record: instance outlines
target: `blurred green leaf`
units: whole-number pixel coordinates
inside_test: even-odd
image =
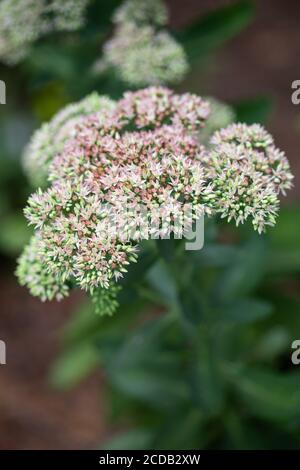
[[[253,414],[267,420],[276,421],[292,421],[300,419],[300,376],[299,372],[294,372],[278,373],[271,370],[254,367],[243,372],[235,376],[235,386],[239,393],[239,399],[242,400]]]
[[[220,412],[224,402],[224,386],[220,372],[220,367],[219,358],[215,346],[213,338],[210,337],[209,331],[205,328],[200,330],[198,337],[198,343],[193,350],[193,357],[191,358],[190,379],[192,394],[192,398],[194,402],[201,410],[205,416],[212,416],[216,415]]]
[[[155,407],[164,408],[171,408],[175,406],[183,400],[186,400],[188,396],[188,391],[185,383],[178,374],[179,373],[173,375],[166,369],[162,371],[155,370],[151,371],[148,364],[147,367],[133,368],[122,368],[112,374],[110,370],[110,378],[113,384],[124,393],[129,395],[143,402],[145,402]]]
[[[261,300],[251,299],[236,299],[231,302],[223,304],[219,311],[219,320],[222,322],[230,322],[234,324],[241,323],[249,323],[258,321],[267,317],[272,313],[272,305],[269,303]]]
[[[254,291],[256,287],[263,277],[265,273],[265,269],[267,252],[267,247],[266,242],[263,236],[255,235],[241,247],[239,252],[233,260],[231,265],[223,271],[217,284],[214,291],[214,296],[220,303],[237,297],[240,298]]]
[[[235,257],[239,255],[239,247],[232,245],[223,245],[215,243],[205,243],[203,250],[195,251],[193,256],[192,261],[196,262],[198,266],[203,267],[221,267],[230,265]]]
[[[33,230],[29,228],[25,218],[21,213],[17,213],[11,212],[6,215],[1,217],[0,244],[1,251],[11,256],[15,256],[19,254],[22,250],[24,246],[29,240]]]
[[[100,317],[94,313],[93,306],[90,301],[84,302],[66,325],[63,332],[63,340],[66,345],[70,347],[82,343],[96,342],[101,351],[101,345],[117,338],[124,340],[124,335],[123,331],[130,328],[130,326],[139,312],[145,307],[145,302],[135,299],[135,301],[125,304],[121,303],[119,311],[112,317]]]
[[[292,449],[298,448],[299,442],[292,434],[283,430],[281,426],[275,427],[263,421],[246,420],[244,416],[237,414],[234,409],[230,414],[225,416],[225,425],[228,438],[224,447],[227,449],[236,450],[267,450]]]
[[[192,409],[185,409],[184,409],[172,414],[168,416],[163,426],[162,425],[156,435],[156,439],[154,441],[153,448],[165,450],[169,449],[176,450],[183,450],[203,448],[203,446],[209,439],[210,433],[205,430],[203,416],[198,410]]]
[[[140,282],[142,279],[153,265],[157,259],[157,255],[154,250],[151,249],[151,246],[148,247],[148,249],[143,249],[139,254],[137,263],[133,263],[128,267],[128,271],[124,277],[121,281],[122,286],[127,286],[132,284],[136,282]]]
[[[127,305],[120,305],[120,311],[113,317],[100,317],[93,312],[93,305],[89,302],[84,302],[66,325],[64,329],[62,338],[65,349],[54,363],[51,374],[51,382],[56,386],[62,388],[70,387],[76,384],[90,373],[101,363],[106,363],[108,358],[124,340],[124,330],[128,330],[133,320],[143,307],[144,303],[136,301]]]
[[[300,272],[300,249],[290,249],[286,248],[288,249],[282,250],[270,251],[270,256],[268,260],[268,270],[273,273],[277,272],[283,274],[283,273]]]
[[[46,73],[49,78],[55,79],[59,78],[63,80],[66,80],[73,76],[73,79],[76,79],[76,68],[72,56],[68,47],[59,43],[60,47],[57,47],[58,45],[56,41],[55,44],[47,43],[36,43],[27,59],[25,65],[32,73],[36,74],[42,72]]]
[[[172,262],[175,258],[177,245],[177,241],[175,239],[171,238],[169,239],[160,239],[156,240],[156,246],[161,257],[163,259],[168,263]]]
[[[148,272],[146,277],[147,281],[152,288],[160,295],[161,301],[163,304],[172,305],[176,305],[177,301],[177,296],[176,285],[173,278],[171,276],[167,265],[161,260],[156,262],[154,266]]]
[[[50,381],[53,386],[62,389],[70,388],[77,384],[86,377],[87,377],[99,362],[99,356],[95,347],[91,344],[84,343],[70,349],[67,349],[55,363],[50,373]]]
[[[160,408],[171,407],[187,397],[188,390],[185,382],[182,377],[181,362],[173,351],[164,348],[163,344],[167,334],[168,333],[174,320],[173,315],[169,314],[148,322],[140,328],[127,339],[109,363],[106,365],[107,373],[112,384],[124,393],[137,399]]]
[[[300,225],[300,209],[296,206],[292,206],[290,207],[283,207],[280,212],[276,226],[269,234],[269,238],[271,243],[271,247],[268,259],[268,270],[272,272],[284,273],[293,272],[300,272],[300,257],[299,234],[298,228]]]
[[[200,289],[193,285],[190,285],[189,288],[182,290],[179,294],[179,304],[181,312],[186,319],[193,324],[196,325],[202,322],[205,318],[205,307],[203,299],[200,293]]]
[[[182,43],[185,49],[191,62],[196,61],[214,49],[219,47],[239,33],[248,25],[253,17],[254,11],[254,7],[252,1],[240,1],[231,5],[220,8],[203,16],[198,20],[188,27],[182,33],[177,36]]]
[[[273,100],[267,97],[259,97],[247,100],[241,101],[232,105],[235,111],[236,115],[236,122],[242,122],[248,124],[260,123],[263,124],[266,122],[273,109]]]
[[[285,327],[280,325],[276,325],[267,330],[263,336],[258,343],[253,354],[253,355],[257,361],[265,360],[270,361],[277,357],[281,354],[285,354],[289,350],[292,339],[290,335]]]

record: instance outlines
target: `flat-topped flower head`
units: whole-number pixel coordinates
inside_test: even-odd
[[[279,202],[278,193],[291,188],[293,177],[291,173],[289,163],[284,153],[276,148],[272,137],[261,125],[234,124],[215,133],[211,140],[212,149],[206,160],[208,177],[211,181],[212,187],[216,195],[215,208],[221,215],[229,220],[234,219],[237,224],[242,223],[250,217],[255,228],[261,233],[267,225],[274,225],[279,208]]]
[[[204,169],[201,163],[205,149],[199,144],[198,133],[209,113],[209,105],[199,97],[190,94],[176,95],[170,90],[161,87],[126,93],[105,115],[97,113],[84,118],[76,125],[76,131],[67,141],[63,149],[53,160],[50,166],[50,179],[53,185],[46,191],[39,191],[30,198],[25,213],[40,235],[40,251],[49,272],[90,292],[100,287],[107,288],[125,274],[129,263],[136,261],[137,253],[137,244],[145,235],[141,207],[151,211],[160,209],[159,215],[160,219],[166,219],[171,215],[184,218],[180,213],[183,203],[195,205],[194,218],[205,212],[205,202],[211,191],[205,185]],[[132,221],[140,216],[140,225],[134,229],[134,237],[128,238],[124,236],[129,227],[128,216]],[[150,229],[150,234],[158,236],[167,229],[155,223]]]
[[[94,115],[87,118],[77,127],[76,138],[69,140],[62,152],[55,157],[50,167],[50,181],[66,178],[76,181],[79,177],[82,181],[88,181],[90,186],[102,191],[108,186],[108,180],[113,187],[113,182],[121,172],[124,179],[127,172],[134,167],[137,174],[141,172],[144,165],[156,164],[163,174],[163,165],[170,167],[170,161],[174,167],[178,161],[187,168],[193,164],[197,164],[200,169],[199,161],[204,149],[199,143],[197,132],[204,124],[209,112],[209,104],[197,96],[189,94],[177,95],[173,93],[168,89],[160,87],[154,87],[136,92],[128,92],[106,116],[104,120],[98,115]],[[145,170],[143,175],[152,174]]]
[[[287,158],[275,147],[272,137],[260,126],[235,124],[214,133],[207,148],[201,142],[201,131],[209,115],[209,103],[200,97],[189,93],[179,95],[164,87],[152,87],[128,93],[103,112],[90,114],[77,121],[75,132],[69,134],[62,148],[49,164],[49,188],[45,191],[39,190],[30,197],[25,213],[29,221],[36,228],[38,240],[38,258],[36,241],[30,245],[21,260],[22,269],[17,271],[22,283],[28,285],[32,292],[40,295],[36,287],[38,276],[46,276],[41,285],[56,279],[64,286],[78,286],[91,294],[104,307],[109,298],[114,299],[111,305],[116,305],[115,284],[126,273],[130,263],[137,261],[139,243],[144,239],[183,235],[182,227],[188,228],[201,215],[219,214],[229,221],[233,219],[238,224],[250,219],[255,229],[261,232],[269,225],[274,225],[279,208],[279,192],[290,188],[292,179]],[[32,250],[41,267],[34,266],[34,285],[31,281],[29,255]],[[45,290],[40,292],[45,299]],[[49,299],[54,294],[50,289]]]

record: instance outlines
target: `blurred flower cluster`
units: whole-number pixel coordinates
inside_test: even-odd
[[[14,64],[19,62],[25,58],[29,52],[32,44],[40,37],[55,31],[70,31],[78,29],[83,25],[85,12],[89,0],[65,0],[62,2],[58,0],[0,0],[0,60],[8,64]]]
[[[109,66],[113,66],[123,81],[134,87],[149,85],[176,83],[182,80],[188,70],[188,65],[186,56],[182,46],[175,40],[165,28],[168,21],[168,14],[165,4],[160,0],[126,0],[117,11],[114,17],[115,29],[113,37],[104,45],[104,56],[95,64],[95,70],[102,70]]]
[[[60,141],[61,148],[56,155],[47,155],[46,164],[49,168],[50,187],[44,191],[40,189],[30,197],[25,213],[30,223],[35,227],[36,233],[20,259],[17,273],[21,283],[28,286],[33,294],[45,299],[67,295],[69,286],[78,286],[98,298],[112,298],[107,289],[115,293],[115,284],[126,271],[129,264],[137,259],[138,242],[144,238],[143,223],[139,224],[139,207],[160,208],[159,215],[162,221],[180,217],[183,205],[190,204],[193,208],[191,223],[203,214],[211,215],[219,214],[229,220],[234,219],[237,225],[249,219],[260,233],[268,225],[274,225],[279,205],[278,193],[290,188],[292,177],[286,156],[274,146],[273,138],[259,125],[233,124],[213,134],[207,146],[201,140],[201,131],[209,116],[209,103],[198,96],[188,93],[179,95],[164,87],[151,87],[135,92],[128,92],[116,103],[98,97],[98,111],[78,119],[71,133],[63,133],[69,137]],[[128,209],[135,228],[135,239],[129,239],[124,236],[128,222]],[[157,238],[167,234],[163,223],[154,227],[150,234]],[[111,221],[111,213],[118,222],[117,231]],[[32,171],[35,163],[40,167],[37,157],[31,159]],[[65,125],[65,120],[55,117],[57,121]]]

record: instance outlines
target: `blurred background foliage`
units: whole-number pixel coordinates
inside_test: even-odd
[[[179,449],[205,448],[230,449],[257,449],[300,448],[300,369],[291,363],[291,344],[300,331],[299,304],[300,250],[299,241],[300,209],[295,202],[282,208],[276,227],[264,236],[255,235],[250,227],[229,227],[218,220],[206,221],[204,250],[185,253],[183,243],[173,240],[144,244],[138,265],[132,267],[125,280],[118,312],[112,317],[95,316],[91,305],[83,301],[66,326],[62,335],[62,352],[51,368],[50,383],[60,390],[74,387],[95,370],[101,369],[105,377],[105,399],[106,419],[115,430],[112,438],[98,445],[104,448]],[[97,77],[92,71],[92,65],[101,54],[101,43],[111,34],[111,16],[119,0],[105,1],[92,1],[88,11],[87,25],[78,32],[50,36],[36,43],[26,60],[13,68],[1,66],[0,76],[7,84],[7,104],[0,109],[0,215],[1,219],[0,242],[1,255],[11,266],[30,234],[22,213],[22,209],[31,190],[22,172],[20,154],[32,131],[66,104],[79,99],[94,90],[118,98],[126,88],[112,69]],[[184,46],[191,64],[190,75],[178,90],[188,90],[191,82],[195,88],[194,76],[209,66],[218,50],[247,27],[254,18],[255,6],[251,1],[238,1],[193,18],[190,24],[173,32]],[[270,96],[244,97],[240,102],[231,103],[236,121],[265,123],[276,104]],[[201,93],[201,79],[196,92]]]

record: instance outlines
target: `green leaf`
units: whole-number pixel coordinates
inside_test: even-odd
[[[254,415],[267,420],[281,422],[286,421],[290,425],[300,419],[300,376],[299,372],[292,372],[278,373],[272,370],[256,368],[244,370],[241,374],[236,374],[234,382],[235,388],[239,393],[239,397]]]
[[[267,246],[263,236],[255,235],[251,239],[241,246],[238,255],[232,260],[232,264],[224,270],[215,288],[213,298],[216,298],[220,302],[225,302],[237,297],[240,298],[254,291],[256,287],[263,277],[265,273],[267,252]]]
[[[156,245],[159,253],[162,258],[168,263],[174,261],[176,252],[176,240],[171,238],[169,239],[160,239],[156,240]]]
[[[202,447],[208,439],[209,434],[204,427],[203,415],[197,409],[187,409],[183,408],[183,410],[176,410],[176,412],[170,414],[156,434],[156,437],[154,441],[153,448],[162,450],[166,449],[179,450],[197,449]]]
[[[88,376],[91,371],[96,367],[99,361],[99,356],[96,348],[91,344],[84,343],[70,349],[67,349],[55,363],[50,373],[50,381],[53,386],[63,389],[70,388],[75,385]]]
[[[132,323],[139,312],[145,307],[145,303],[135,299],[134,301],[127,304],[121,303],[121,310],[120,315],[116,315],[113,317],[102,317],[94,314],[94,308],[90,301],[84,302],[75,313],[65,327],[63,333],[63,340],[67,347],[72,347],[81,343],[89,343],[97,341],[99,348],[113,338],[120,338],[120,340],[124,340],[124,330],[129,330]]]
[[[223,406],[224,394],[224,390],[222,378],[220,371],[220,360],[214,338],[211,337],[207,328],[203,328],[199,331],[198,340],[199,342],[193,350],[193,357],[191,358],[190,377],[191,388],[192,394],[192,398],[197,407],[199,407],[206,417],[210,417],[219,414]]]
[[[280,212],[276,226],[269,234],[269,236],[271,247],[268,259],[268,270],[271,272],[285,273],[294,272],[300,272],[300,257],[299,236],[299,232],[297,229],[300,225],[300,211],[298,207],[293,206],[291,207],[283,207]]]
[[[235,246],[231,245],[222,245],[215,243],[206,243],[203,249],[198,251],[195,251],[191,260],[199,267],[222,267],[230,265],[235,257],[239,255],[239,248]]]
[[[280,355],[285,354],[287,350],[289,350],[292,339],[286,328],[280,325],[276,325],[267,330],[263,336],[258,343],[253,354],[255,359],[260,361],[262,360],[269,361],[273,360]]]
[[[203,16],[179,35],[179,40],[182,42],[185,49],[191,62],[196,61],[208,53],[219,47],[239,33],[248,25],[253,17],[254,11],[253,3],[249,1],[239,1],[232,5],[226,6]]]
[[[127,286],[136,282],[140,282],[141,280],[146,274],[157,259],[157,255],[154,250],[149,249],[145,249],[140,252],[137,263],[133,263],[129,266],[128,271],[124,277],[121,281],[122,286]]]
[[[266,122],[273,109],[273,102],[271,98],[265,97],[260,97],[249,100],[241,101],[232,105],[235,111],[236,115],[236,122],[242,122],[247,124],[260,123],[262,124]]]
[[[179,297],[179,303],[181,312],[185,318],[190,322],[195,325],[200,324],[204,320],[205,316],[205,306],[202,298],[200,293],[200,289],[195,286],[191,284],[188,288],[180,292]]]
[[[112,374],[109,372],[112,384],[124,393],[141,401],[161,409],[174,407],[181,402],[187,400],[188,396],[188,390],[185,383],[178,374],[172,374],[166,369],[162,371],[155,370],[151,371],[150,367],[146,365],[139,368],[125,368],[119,369]]]
[[[269,258],[268,263],[268,270],[273,273],[278,273],[282,274],[285,273],[300,272],[300,249],[287,249],[285,250],[277,251],[276,253],[272,251]]]
[[[225,323],[231,323],[235,324],[239,323],[245,324],[254,322],[260,320],[264,319],[269,316],[272,312],[272,305],[267,302],[261,300],[251,299],[236,299],[231,302],[224,304],[219,308],[218,313],[220,322]]]
[[[29,241],[32,231],[28,226],[27,222],[23,215],[19,213],[11,213],[1,218],[0,243],[0,250],[11,256],[18,255],[22,250],[25,244]]]
[[[281,426],[276,427],[268,425],[265,421],[256,423],[250,420],[246,420],[244,416],[236,412],[236,410],[231,410],[230,414],[225,416],[225,426],[227,435],[225,447],[226,449],[237,450],[269,450],[290,449],[297,449],[299,446],[299,440],[289,432],[284,432]]]
[[[167,265],[160,259],[148,272],[146,278],[148,283],[151,287],[156,292],[160,295],[162,303],[169,305],[176,305],[177,301],[177,294],[176,285],[174,280],[171,276]]]
[[[188,392],[187,386],[182,376],[181,365],[181,361],[175,352],[164,347],[164,343],[174,321],[173,315],[169,314],[148,322],[132,334],[129,338],[124,341],[123,345],[106,365],[106,370],[112,384],[124,393],[143,402],[147,403],[159,408],[172,407],[177,403],[187,398]]]
[[[63,80],[70,79],[76,70],[76,66],[68,48],[60,43],[60,47],[57,47],[57,43],[53,44],[49,43],[45,44],[41,43],[36,43],[26,61],[26,66],[36,75],[39,73],[51,73],[51,78],[59,78]]]

